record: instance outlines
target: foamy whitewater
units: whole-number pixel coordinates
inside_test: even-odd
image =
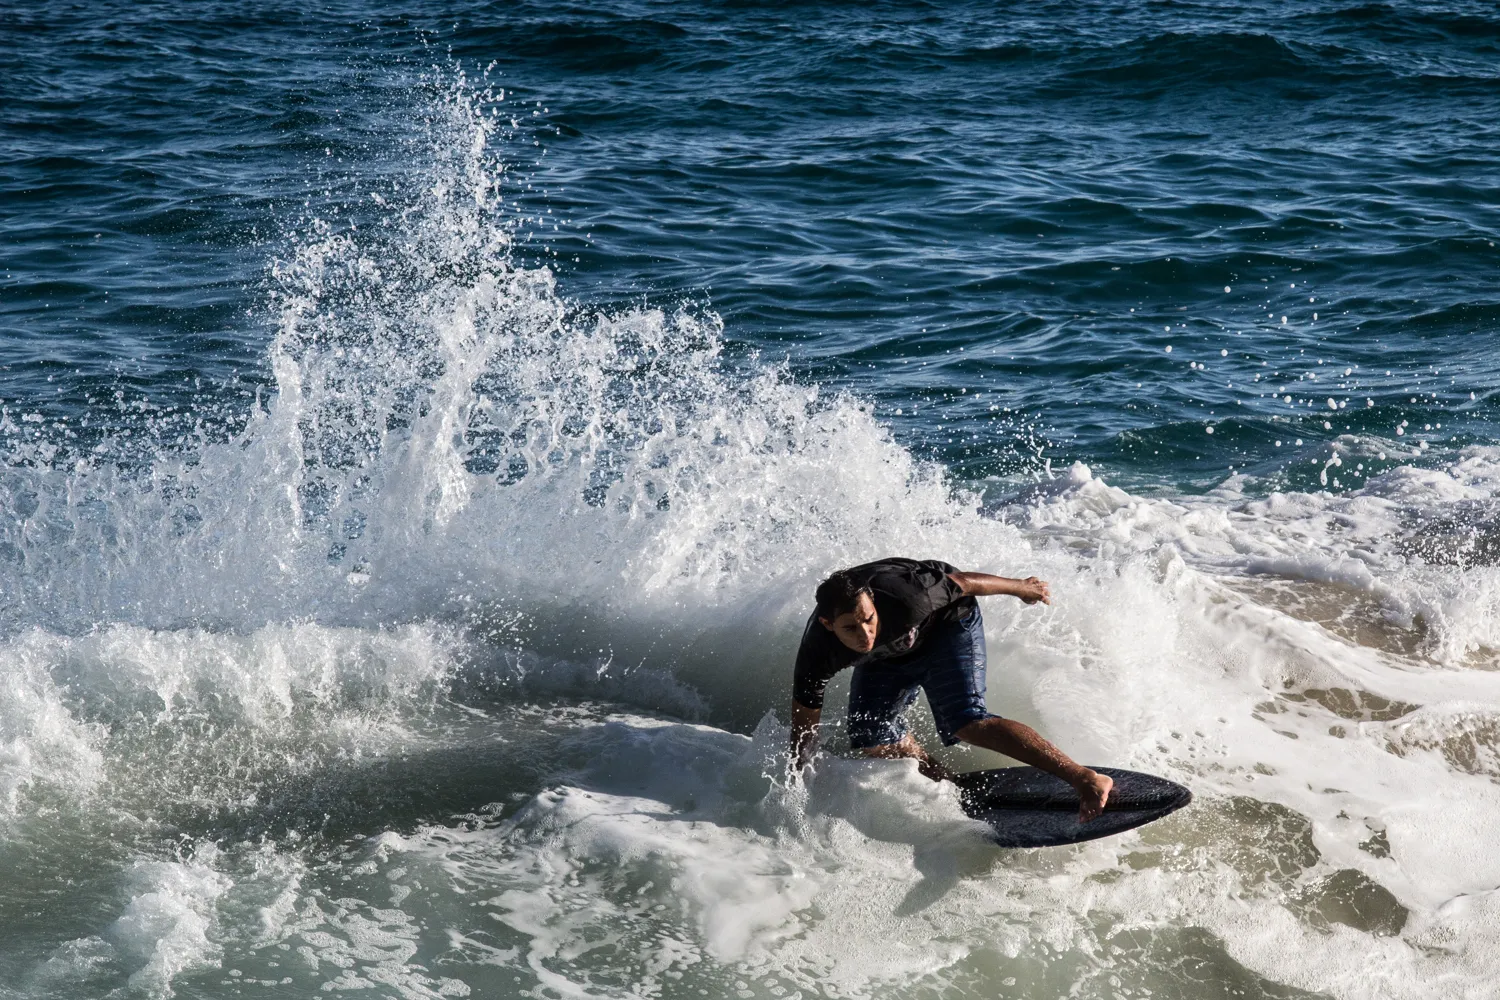
[[[1436,468],[1408,437],[1349,434],[1304,453],[1325,472],[1384,457],[1388,467],[1351,492],[1255,492],[1236,474],[1206,496],[1132,496],[1076,464],[1015,482],[966,483],[901,447],[862,399],[800,383],[775,364],[728,355],[713,311],[659,303],[606,312],[576,305],[552,270],[522,263],[503,207],[509,176],[494,152],[505,114],[462,81],[429,108],[426,138],[410,150],[417,183],[367,192],[381,206],[378,225],[311,219],[275,266],[274,386],[234,438],[130,463],[34,434],[9,410],[0,535],[0,865],[6,873],[2,996],[190,996],[649,997],[1493,997],[1500,963],[1500,581],[1490,532],[1500,515],[1500,448],[1469,444]],[[782,779],[790,665],[813,585],[833,567],[898,552],[1051,581],[1054,606],[985,605],[991,710],[1029,722],[1084,761],[1158,772],[1194,789],[1193,807],[1129,835],[1064,849],[997,851],[961,812],[952,787],[925,781],[909,763],[849,759],[836,724],[806,785]],[[959,748],[945,756],[962,770],[1006,762]]]

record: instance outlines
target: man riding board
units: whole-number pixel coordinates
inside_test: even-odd
[[[1020,581],[983,573],[963,572],[942,561],[888,558],[836,572],[816,588],[816,608],[804,631],[794,671],[791,750],[795,768],[800,771],[813,756],[826,685],[834,674],[852,665],[847,729],[852,746],[873,757],[915,757],[923,774],[935,780],[953,779],[952,773],[923,749],[906,729],[904,713],[914,703],[919,687],[925,690],[943,744],[963,742],[990,749],[1060,777],[1079,791],[1081,823],[1101,814],[1114,782],[1073,760],[1027,725],[988,713],[985,701],[986,650],[977,596],[1010,595],[1030,604],[1051,602],[1047,583],[1033,576]]]

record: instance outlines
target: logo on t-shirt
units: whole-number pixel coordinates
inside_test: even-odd
[[[915,646],[918,636],[918,627],[913,627],[904,634],[891,639],[885,646],[886,655],[900,655],[910,651]]]

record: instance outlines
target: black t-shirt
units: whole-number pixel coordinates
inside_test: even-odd
[[[810,708],[821,708],[827,683],[839,671],[854,664],[898,659],[916,651],[932,624],[962,619],[975,604],[947,574],[958,572],[954,566],[938,560],[919,561],[902,558],[888,558],[846,570],[858,584],[869,587],[879,620],[875,646],[869,653],[860,653],[845,646],[834,633],[819,623],[816,609],[806,625],[796,659],[792,695],[797,702]]]

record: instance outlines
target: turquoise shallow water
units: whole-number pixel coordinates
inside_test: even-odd
[[[0,21],[0,870],[0,997],[269,996],[689,997],[1485,998],[1500,970],[1500,865],[1488,848],[1500,811],[1499,189],[1500,23],[1492,4],[417,3],[398,14],[361,1],[306,5],[38,4]],[[805,785],[786,787],[779,762],[792,657],[814,584],[833,568],[896,552],[1052,581],[1054,607],[986,606],[990,703],[1089,760],[1168,775],[1194,788],[1194,806],[1136,834],[1054,852],[997,852],[967,825],[954,795],[900,764],[849,759],[833,690],[825,755]],[[961,770],[1004,762],[961,748],[948,761]]]

